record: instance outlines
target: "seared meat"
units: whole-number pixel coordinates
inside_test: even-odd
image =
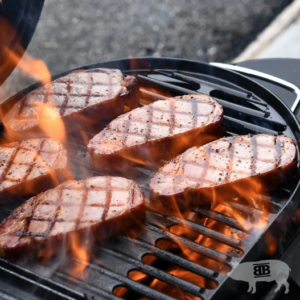
[[[158,207],[170,207],[175,199],[179,208],[183,208],[190,203],[196,205],[224,197],[230,198],[237,190],[244,191],[244,195],[247,196],[247,191],[251,191],[257,183],[269,188],[274,187],[280,184],[295,175],[297,163],[297,153],[295,141],[283,135],[278,137],[271,135],[261,134],[252,136],[240,136],[220,139],[201,147],[193,147],[175,158],[160,169],[158,173],[151,179],[150,186],[150,197]]]
[[[100,240],[116,234],[124,230],[133,224],[143,220],[145,216],[144,205],[144,195],[138,184],[128,179],[117,177],[94,177],[79,181],[67,181],[53,189],[38,195],[30,199],[13,211],[11,215],[0,225],[0,256],[14,260],[34,253],[56,253],[64,244],[67,248],[74,234],[81,239],[83,243],[88,239],[93,239]]]
[[[99,171],[119,172],[124,173],[128,176],[132,175],[132,170],[130,166],[138,164],[144,164],[155,167],[162,165],[162,160],[168,160],[190,147],[195,145],[200,146],[218,138],[224,135],[224,130],[222,121],[223,117],[223,110],[222,106],[209,96],[203,95],[187,95],[174,98],[158,101],[144,107],[136,109],[121,116],[114,120],[102,131],[91,140],[88,145],[89,151],[91,155],[91,162]]]
[[[42,192],[53,186],[57,185],[59,181],[65,180],[67,175],[67,153],[65,149],[61,144],[54,140],[48,139],[30,139],[20,142],[16,142],[0,145],[0,204],[4,204],[15,198],[15,196],[22,196]]]
[[[27,131],[38,130],[38,125],[42,122],[51,128],[51,122],[55,122],[56,119],[62,117],[69,131],[76,129],[75,124],[78,123],[85,126],[91,126],[105,120],[109,120],[114,118],[122,113],[125,104],[132,108],[138,107],[139,101],[138,88],[136,88],[135,78],[131,76],[127,76],[125,80],[120,70],[114,69],[94,69],[92,70],[83,70],[72,73],[64,77],[58,79],[43,87],[37,89],[30,93],[17,103],[13,107],[5,116],[3,120],[6,129],[20,134]]]

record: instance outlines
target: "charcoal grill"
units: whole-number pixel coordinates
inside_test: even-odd
[[[53,299],[121,299],[114,295],[114,290],[121,286],[128,290],[124,296],[127,299],[138,299],[144,297],[152,299],[175,299],[170,296],[155,290],[142,283],[130,279],[128,275],[132,270],[136,270],[176,287],[185,293],[205,299],[223,299],[225,293],[233,298],[241,294],[245,297],[247,287],[229,278],[227,274],[217,272],[197,264],[172,252],[161,249],[157,245],[158,240],[178,241],[188,249],[230,267],[237,263],[248,261],[254,261],[271,257],[265,253],[265,241],[263,237],[266,232],[273,233],[279,239],[279,228],[291,219],[297,207],[299,195],[299,173],[295,178],[274,192],[272,197],[263,197],[262,203],[266,203],[269,208],[266,227],[247,232],[243,228],[236,220],[213,210],[209,206],[196,208],[192,211],[200,218],[205,217],[245,233],[247,237],[241,242],[190,220],[162,214],[156,211],[148,209],[145,224],[137,228],[136,236],[121,235],[96,245],[95,255],[87,266],[85,279],[69,277],[69,267],[80,263],[68,256],[63,267],[56,261],[45,266],[34,261],[18,264],[12,263],[0,258],[0,299],[36,299],[40,298]],[[228,136],[262,133],[278,135],[285,134],[300,143],[300,129],[296,118],[283,101],[261,85],[238,73],[200,62],[180,59],[156,58],[137,58],[111,61],[85,66],[77,69],[91,69],[101,67],[121,69],[124,75],[135,75],[139,83],[143,105],[171,95],[177,95],[203,93],[213,96],[224,108],[224,121]],[[171,275],[157,264],[149,265],[143,262],[143,257],[149,254],[156,256],[162,264],[171,263],[216,283],[216,288],[208,289]],[[75,141],[71,138],[66,141],[74,171],[78,179],[100,174],[89,165],[89,155],[83,142],[74,145]],[[183,225],[202,235],[237,250],[241,255],[234,255],[217,251],[197,243],[187,237],[177,236],[169,230],[172,225]],[[254,219],[262,214],[260,207],[254,207],[233,201],[227,203],[237,211]],[[138,179],[147,197],[149,194],[148,182],[155,172],[144,167],[136,167],[140,174]],[[7,111],[13,104],[39,85],[33,85],[6,101],[1,107]],[[288,245],[291,239],[291,229],[287,234],[280,237],[284,241],[272,257],[279,258],[284,246]],[[2,206],[0,212],[1,222],[19,203]],[[71,70],[53,77],[54,80],[75,70]],[[262,294],[268,297],[268,291],[263,290]]]

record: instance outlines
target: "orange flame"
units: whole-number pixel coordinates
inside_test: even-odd
[[[90,258],[89,253],[89,247],[82,246],[82,242],[77,235],[73,234],[71,238],[71,243],[70,247],[71,253],[76,262],[76,264],[71,270],[71,275],[75,277],[80,277],[84,280],[85,276],[84,272],[88,263],[89,263]]]
[[[16,67],[37,80],[44,86],[45,92],[48,98],[48,104],[39,101],[32,96],[33,99],[29,99],[35,103],[35,108],[34,113],[23,116],[19,119],[14,120],[11,116],[15,107],[4,108],[5,104],[0,110],[1,119],[6,129],[6,139],[9,140],[34,138],[38,137],[37,132],[26,132],[26,134],[19,134],[10,130],[12,122],[22,122],[25,127],[27,122],[36,122],[38,128],[38,132],[41,132],[43,137],[50,137],[61,141],[65,141],[66,133],[65,127],[61,117],[54,105],[50,105],[54,102],[51,96],[51,75],[46,65],[42,60],[33,58],[28,54],[18,42],[17,34],[13,35],[16,37],[12,44],[10,40],[13,29],[9,22],[2,18],[0,20],[0,48],[3,50],[0,63],[0,84],[4,81],[5,77]],[[74,234],[70,238],[69,248],[63,250],[70,250],[74,258],[77,262],[76,267],[72,270],[72,274],[84,277],[84,271],[89,260],[89,247],[81,242],[80,237]],[[50,246],[40,251],[38,255],[42,262],[47,263],[52,256],[56,253],[56,248]],[[56,180],[55,175],[39,155],[35,158],[39,163],[41,167],[48,171],[48,172],[56,184],[60,183]],[[71,178],[71,171],[67,168],[62,172],[67,174],[67,180]],[[28,190],[32,189],[34,195],[34,190],[29,182],[25,189]]]
[[[46,88],[46,93],[50,98],[47,102],[51,103],[51,85],[49,84],[51,81],[51,75],[46,65],[42,60],[31,57],[18,42],[17,37],[14,41],[14,44],[10,50],[10,43],[9,41],[10,37],[8,33],[14,32],[14,36],[17,36],[12,27],[9,22],[2,18],[0,21],[0,45],[3,50],[1,58],[0,75],[0,82],[4,80],[5,74],[9,74],[15,67],[17,67],[24,72],[42,83]],[[46,136],[55,138],[59,140],[65,140],[65,127],[55,107],[38,101],[34,101],[38,106],[35,111],[35,115],[26,115],[21,121],[24,127],[28,122],[37,122],[39,126],[39,130],[45,134]],[[9,124],[12,125],[14,121],[12,117],[13,109],[5,116],[7,112],[2,106],[0,113],[0,117],[7,131],[7,139],[10,140],[24,138],[24,136],[10,130],[10,126],[6,126]],[[36,134],[27,133],[25,138],[36,137]],[[53,120],[52,123],[42,121],[47,119]],[[15,122],[21,122],[18,118]]]
[[[232,183],[227,193],[220,193],[218,189],[213,189],[205,196],[210,197],[211,205],[210,209],[214,211],[235,219],[247,231],[260,230],[266,226],[270,209],[270,204],[266,201],[267,193],[262,183],[255,179],[251,178],[244,180],[242,185]],[[173,226],[169,230],[169,231],[176,235],[172,242],[165,240],[161,240],[157,242],[156,246],[165,250],[176,253],[180,252],[180,256],[209,269],[221,273],[228,273],[231,269],[224,261],[224,263],[210,259],[188,249],[181,241],[180,237],[193,241],[206,247],[231,256],[239,258],[243,256],[242,244],[237,242],[237,247],[230,246],[204,235],[198,234],[189,227],[187,223],[183,222]],[[173,210],[168,213],[174,215],[181,219],[187,219],[227,236],[234,240],[241,241],[249,236],[249,234],[219,222],[206,217],[202,217],[188,210],[184,214],[178,206],[176,199],[174,198],[171,205]],[[217,287],[216,283],[207,279],[190,272],[175,265],[170,265],[165,271],[184,280],[207,289],[214,289]],[[179,290],[179,288],[165,283],[157,279],[153,279],[148,286],[177,299],[200,299],[192,295],[188,295]],[[270,255],[275,253],[277,249],[277,241],[271,236],[265,236],[268,245],[267,252]],[[237,204],[255,211],[256,218],[251,218],[251,214],[239,212]],[[139,276],[135,280],[141,281],[146,280],[146,277]],[[156,259],[151,259],[144,263],[152,264]],[[164,230],[168,230],[159,224],[155,224]]]

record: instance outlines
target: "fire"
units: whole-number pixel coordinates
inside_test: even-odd
[[[82,245],[82,242],[80,238],[75,234],[73,234],[71,238],[70,250],[73,258],[76,262],[75,266],[71,269],[71,276],[77,277],[81,277],[81,280],[85,278],[84,270],[85,272],[86,267],[89,262],[90,258],[89,253],[88,241],[86,241],[85,245]]]
[[[19,119],[14,120],[10,115],[14,108],[9,107],[0,109],[0,116],[6,130],[6,135],[4,140],[10,141],[24,139],[43,137],[47,137],[64,142],[66,138],[66,129],[58,110],[53,104],[54,100],[51,95],[51,75],[44,61],[31,57],[18,42],[18,37],[14,41],[10,41],[13,28],[7,20],[0,18],[0,46],[2,53],[0,64],[0,84],[4,81],[7,75],[16,67],[41,83],[46,92],[47,100],[47,104],[40,101],[35,96],[31,96],[30,101],[35,103],[35,111],[30,110]],[[71,270],[72,276],[79,276],[84,279],[84,271],[90,259],[90,250],[89,239],[86,239],[84,244],[79,236],[72,234],[70,238],[70,242],[64,251],[70,251],[77,265]],[[37,131],[19,134],[9,128],[13,128],[14,121],[16,125],[19,121],[25,126],[31,122],[36,122]],[[48,263],[55,253],[58,251],[50,245],[44,249],[37,253],[41,263]],[[38,154],[36,159],[40,162],[41,166],[48,170],[50,175],[53,175],[48,166],[43,161]],[[52,178],[56,184],[60,183],[55,178]],[[71,180],[71,172],[66,170]],[[30,190],[31,186],[27,184],[26,189]],[[23,100],[18,102],[19,105]]]
[[[236,229],[207,217],[202,217],[193,212],[195,208],[190,207],[184,212],[178,207],[175,197],[172,203],[172,210],[169,214],[174,215],[178,218],[184,220],[189,220],[213,230],[231,238],[237,241],[237,245],[243,245],[240,243],[250,235],[247,232],[263,229],[267,225],[270,208],[270,204],[265,201],[267,198],[267,192],[262,183],[251,178],[245,180],[241,186],[237,184],[232,184],[228,193],[221,193],[216,189],[212,189],[209,194],[211,201],[210,210],[227,216],[236,220],[245,231]],[[244,254],[242,246],[237,248],[230,246],[194,231],[182,222],[167,229],[158,223],[155,225],[176,235],[171,240],[159,240],[155,245],[160,248],[176,254],[186,259],[213,271],[226,274],[232,269],[227,264],[206,257],[190,250],[182,243],[180,237],[193,241],[208,248],[240,259]],[[208,289],[215,289],[218,285],[213,281],[206,279],[176,265],[171,265],[160,267],[159,259],[154,256],[148,255],[143,261],[148,264],[162,269],[166,272],[201,287]],[[155,278],[151,279],[146,274],[140,273],[131,273],[131,279],[141,282],[147,282],[148,286],[177,299],[182,299],[195,300],[200,298],[195,296],[186,294],[177,287],[170,285]],[[266,252],[271,255],[275,253],[277,249],[277,242],[275,238],[271,236],[265,236],[266,241],[268,246]],[[244,213],[237,208],[242,206],[250,209],[250,213]],[[256,212],[254,218],[251,213],[252,210]],[[139,298],[144,300],[147,298]]]
[[[12,50],[9,46],[11,35],[7,34],[12,32],[13,29],[9,22],[2,18],[0,21],[0,46],[3,51],[0,68],[0,81],[2,83],[7,73],[8,74],[16,67],[40,82],[45,87],[48,98],[47,103],[53,102],[51,95],[51,75],[44,61],[31,57],[15,39]],[[30,99],[35,102],[37,106],[34,112],[29,112],[32,114],[25,114],[21,121],[24,127],[31,122],[36,122],[39,127],[38,130],[48,137],[52,137],[61,141],[65,140],[66,134],[64,125],[57,110],[51,104],[46,104],[35,99]],[[10,113],[5,116],[7,112],[2,108],[0,112],[0,116],[6,130],[6,138],[9,140],[29,138],[36,137],[36,132],[24,134],[18,134],[9,128],[13,128],[14,122],[20,122],[21,119],[13,120]],[[43,120],[47,120],[47,122],[43,122]],[[48,122],[50,118],[51,123]]]
[[[27,74],[31,75],[31,76],[40,81],[45,85],[51,81],[51,76],[49,71],[45,63],[41,60],[32,58],[23,48],[18,42],[18,37],[14,29],[8,21],[4,18],[0,18],[0,46],[3,52],[2,53],[0,68],[0,82],[2,83],[7,74],[8,74],[17,66]],[[12,36],[16,37],[12,42],[11,40]],[[14,31],[14,35],[10,34]]]

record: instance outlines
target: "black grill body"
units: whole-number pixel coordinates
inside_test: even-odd
[[[116,287],[125,287],[128,291],[125,299],[137,299],[143,296],[152,299],[175,299],[127,277],[128,273],[134,269],[176,287],[185,293],[205,299],[223,299],[225,294],[233,298],[247,291],[247,287],[229,278],[226,273],[220,273],[192,262],[176,254],[157,247],[156,242],[162,239],[174,242],[178,241],[188,249],[231,268],[236,263],[271,258],[266,253],[264,234],[274,235],[282,240],[273,258],[277,258],[290,240],[292,230],[282,236],[282,224],[290,223],[300,198],[299,183],[299,175],[272,193],[272,197],[264,197],[262,201],[269,207],[266,227],[248,232],[234,219],[215,211],[208,206],[195,208],[192,212],[200,218],[205,217],[245,233],[247,237],[241,242],[198,223],[148,210],[145,224],[136,229],[136,237],[121,235],[96,245],[93,258],[87,266],[85,279],[69,277],[69,267],[80,263],[70,257],[63,258],[64,267],[59,260],[47,265],[42,265],[35,261],[18,264],[14,264],[0,258],[0,275],[2,283],[0,285],[0,299],[12,299],[16,298],[33,299],[39,298],[60,299],[120,299],[112,294]],[[77,69],[90,69],[99,67],[118,68],[126,75],[135,75],[139,83],[142,97],[144,103],[152,102],[170,95],[174,96],[188,94],[204,93],[213,96],[224,108],[224,120],[228,136],[248,134],[264,133],[277,135],[284,134],[294,139],[299,146],[300,138],[300,130],[298,122],[285,103],[261,85],[239,74],[195,61],[163,58],[138,58],[112,61],[85,66]],[[218,284],[216,288],[209,289],[191,283],[169,274],[158,266],[145,264],[142,259],[147,253],[156,256],[161,262],[173,264]],[[89,166],[89,156],[84,143],[75,144],[74,140],[71,138],[66,141],[73,169],[78,179],[101,174]],[[242,255],[233,255],[214,250],[197,243],[187,237],[178,236],[168,230],[174,225],[183,225],[204,236],[233,248]],[[231,201],[227,205],[255,220],[262,215],[261,207],[255,207]],[[140,174],[138,179],[147,197],[149,194],[149,181],[155,171],[142,167],[136,167]],[[8,100],[2,105],[2,109],[7,110],[29,92],[38,86],[34,85]],[[19,203],[14,203],[0,208],[0,220],[6,218]],[[53,77],[54,80],[75,70],[71,70]]]

